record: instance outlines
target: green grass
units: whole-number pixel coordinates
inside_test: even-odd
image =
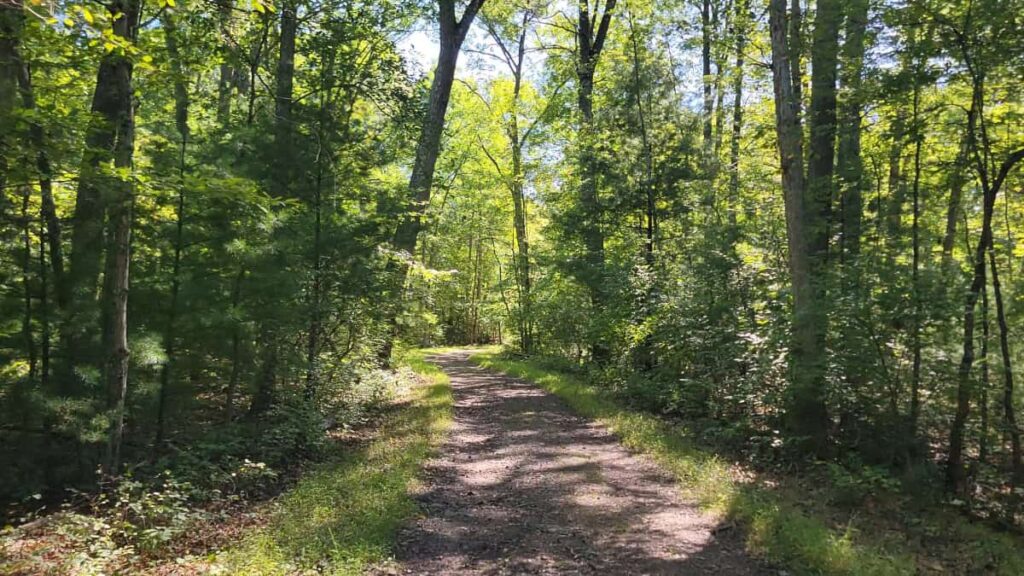
[[[599,421],[617,435],[625,446],[649,455],[676,476],[682,489],[704,509],[736,521],[745,528],[748,549],[757,556],[798,574],[879,575],[916,573],[916,563],[913,555],[904,550],[887,550],[858,538],[858,533],[851,528],[839,533],[825,522],[807,513],[796,503],[768,490],[737,482],[727,463],[709,452],[698,448],[682,430],[655,416],[623,408],[605,394],[572,375],[547,370],[525,361],[507,359],[494,352],[474,354],[471,360],[480,365],[531,381],[560,397],[579,413]],[[1019,564],[1000,566],[1000,573],[1018,574]]]
[[[451,423],[452,399],[448,378],[435,366],[424,361],[431,350],[416,350],[403,353],[399,363],[410,367],[423,377],[423,383],[413,389],[407,402],[398,405],[378,422],[371,440],[308,473],[279,502],[267,526],[246,538],[238,547],[223,553],[217,562],[229,574],[278,575],[312,572],[323,574],[359,574],[371,566],[386,562],[391,556],[395,536],[400,526],[417,513],[417,506],[408,492],[416,483],[422,463],[440,443]]]

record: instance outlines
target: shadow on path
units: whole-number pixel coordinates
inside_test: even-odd
[[[451,378],[455,399],[455,423],[439,455],[427,466],[423,490],[417,496],[425,515],[401,534],[397,554],[402,574],[706,574],[748,575],[773,573],[746,555],[736,530],[716,530],[716,522],[682,499],[672,478],[646,459],[629,453],[602,427],[578,416],[554,396],[533,385],[470,365],[467,351],[459,351],[433,358]]]

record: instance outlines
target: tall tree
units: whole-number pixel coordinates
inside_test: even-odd
[[[520,310],[519,327],[520,346],[527,355],[532,351],[533,329],[532,304],[532,286],[527,218],[527,200],[525,196],[524,149],[534,131],[543,119],[543,113],[526,126],[525,132],[521,126],[521,105],[527,49],[527,35],[539,13],[535,6],[527,4],[519,7],[518,21],[502,33],[504,27],[488,18],[484,18],[488,32],[499,48],[501,57],[513,78],[512,102],[504,128],[508,141],[511,160],[510,172],[506,178],[513,202],[513,229],[515,237],[515,278],[518,285]],[[492,158],[496,168],[498,163]]]
[[[792,76],[793,60],[800,57],[791,44],[793,31],[786,28],[800,25],[795,14],[786,15],[785,0],[772,0],[769,6],[777,136],[783,180],[790,268],[793,290],[793,347],[791,353],[791,382],[787,413],[788,425],[796,435],[807,440],[811,449],[820,453],[827,449],[828,420],[825,399],[825,349],[826,317],[824,309],[824,267],[827,255],[827,226],[835,136],[835,87],[837,38],[839,6],[832,1],[820,5],[814,33],[814,74],[812,80],[810,147],[810,164],[806,180],[803,171],[803,137],[799,112],[800,102],[797,96],[799,79]]]
[[[841,202],[841,255],[847,263],[854,264],[860,252],[863,212],[863,195],[865,184],[864,165],[861,155],[861,138],[863,107],[863,65],[865,50],[865,41],[869,4],[868,0],[853,0],[846,3],[845,39],[842,48],[842,65],[841,74],[842,96],[838,114],[838,144],[836,172],[838,177]]]
[[[88,170],[96,170],[104,159],[109,158],[118,174],[105,180],[111,193],[108,213],[106,258],[102,298],[103,313],[104,375],[107,391],[107,407],[111,421],[104,468],[109,475],[119,472],[124,426],[125,399],[127,394],[129,359],[128,336],[128,301],[131,236],[134,200],[134,185],[130,173],[133,167],[135,132],[133,92],[133,63],[127,48],[136,41],[141,13],[141,0],[118,0],[108,6],[115,36],[128,44],[107,55],[101,63],[93,106],[108,124],[102,130],[97,127],[90,133],[95,139],[86,143],[109,146],[104,151],[105,157],[97,158],[83,169],[83,180]],[[99,192],[88,188],[92,183],[80,182],[79,194]],[[75,246],[76,251],[84,247],[80,244]],[[85,245],[91,247],[91,238]]]
[[[176,345],[181,285],[181,268],[184,245],[184,235],[186,200],[185,182],[187,166],[186,162],[189,134],[189,98],[186,74],[180,47],[181,41],[175,13],[169,10],[162,15],[165,44],[173,77],[175,109],[175,125],[179,138],[177,197],[175,220],[175,229],[170,292],[164,336],[164,346],[167,357],[161,369],[158,403],[156,441],[158,445],[163,441],[166,431],[166,418],[168,398],[170,393],[172,372],[176,358]]]
[[[435,168],[440,151],[445,119],[461,46],[476,16],[486,0],[470,0],[464,9],[461,18],[457,18],[455,0],[438,0],[439,36],[439,55],[432,82],[425,116],[417,144],[415,158],[409,183],[410,207],[400,220],[392,242],[396,250],[410,255],[414,253],[418,236],[422,227],[422,217],[429,203]],[[408,273],[408,263],[398,264],[392,287],[393,308],[388,314],[390,324],[394,323],[397,312],[397,304]],[[381,359],[385,361],[390,358],[394,335],[393,331],[381,349]]]
[[[732,130],[729,161],[730,174],[729,189],[729,221],[735,232],[738,212],[740,207],[740,173],[739,169],[741,140],[743,125],[743,100],[745,53],[747,42],[747,37],[750,31],[750,16],[749,0],[736,0],[735,7],[736,12],[733,18],[733,23],[735,50],[735,57],[733,73],[733,93]]]
[[[580,115],[579,144],[580,182],[580,205],[583,216],[583,238],[586,255],[585,260],[587,268],[584,273],[584,283],[588,290],[593,308],[599,311],[606,305],[604,234],[602,227],[602,212],[597,183],[599,172],[595,150],[595,135],[593,104],[594,81],[596,68],[607,38],[616,0],[605,0],[603,11],[592,13],[589,0],[579,0],[576,31],[577,49],[576,73],[577,77],[577,101]],[[607,362],[610,352],[609,345],[600,338],[591,345],[592,358],[599,363]]]

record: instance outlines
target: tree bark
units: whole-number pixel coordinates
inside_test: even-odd
[[[787,423],[794,435],[807,439],[815,452],[824,452],[827,442],[827,413],[824,401],[824,324],[821,318],[821,303],[817,301],[820,292],[814,287],[816,270],[811,254],[818,211],[816,206],[807,206],[806,183],[803,172],[803,140],[797,96],[798,80],[791,75],[793,69],[791,59],[794,55],[787,39],[786,0],[771,0],[769,10],[776,123],[786,218],[790,273],[793,290],[793,338],[791,365],[792,383],[788,394]]]
[[[921,193],[920,189],[921,177],[921,157],[923,138],[920,125],[920,65],[915,67],[913,101],[912,132],[914,140],[914,159],[912,189],[912,269],[911,290],[913,311],[911,340],[912,354],[912,364],[910,410],[910,440],[915,439],[920,415],[920,395],[922,352],[921,332],[922,328],[922,305],[920,289],[920,217]]]
[[[1005,314],[1003,300],[994,249],[990,245],[988,253],[991,270],[993,291],[996,304],[996,315],[999,328],[999,335],[1004,383],[1003,394],[1003,406],[1006,431],[1011,443],[1011,466],[1013,482],[1015,486],[1024,481],[1024,464],[1022,460],[1021,435],[1017,422],[1014,401],[1015,396],[1011,352],[1009,344],[1008,325]]]
[[[733,78],[733,92],[732,133],[730,145],[729,221],[733,230],[734,238],[737,233],[737,219],[740,206],[740,149],[743,121],[743,109],[742,105],[744,78],[745,54],[746,44],[750,18],[749,13],[749,0],[736,0],[736,13],[734,17],[735,41],[735,66]]]
[[[105,165],[113,164],[116,169],[130,170],[134,143],[134,116],[131,58],[118,49],[104,55],[100,63],[91,108],[93,114],[87,132],[72,225],[69,282],[70,302],[62,329],[65,345],[67,374],[62,379],[63,393],[75,393],[79,386],[75,368],[81,364],[93,364],[97,359],[89,337],[96,316],[100,316],[104,335],[105,372],[108,385],[108,407],[117,413],[112,416],[111,432],[106,461],[108,472],[116,472],[119,457],[122,416],[116,407],[122,405],[127,375],[127,342],[118,331],[123,328],[122,313],[127,301],[127,253],[131,222],[132,185],[120,175],[107,175]],[[117,0],[108,4],[114,35],[133,43],[139,31],[140,0]],[[108,270],[121,276],[104,279],[105,288],[100,314],[94,314],[96,298],[104,253],[104,222],[109,222],[109,248],[125,253],[107,254]]]
[[[106,180],[112,193],[109,208],[108,236],[110,240],[106,257],[103,297],[104,373],[107,390],[107,409],[111,419],[104,471],[108,474],[117,474],[119,470],[124,427],[124,411],[127,392],[129,360],[128,336],[128,302],[131,231],[134,199],[134,188],[131,178],[119,175]],[[133,65],[131,59],[115,51],[105,57],[101,64],[94,101],[103,104],[98,108],[110,124],[105,131],[96,131],[92,136],[111,146],[105,152],[119,172],[131,172],[134,149],[134,109],[132,79]],[[120,0],[108,6],[115,35],[134,43],[137,36],[141,6],[140,0]],[[99,163],[87,162],[83,170],[79,193],[93,191],[85,177],[96,177],[88,171],[98,169]],[[91,274],[91,267],[80,261]],[[89,292],[83,286],[78,293]],[[91,248],[91,239],[84,245]]]
[[[29,362],[28,382],[34,382],[37,374],[37,352],[33,327],[33,308],[32,303],[33,295],[31,278],[32,262],[32,248],[31,231],[33,219],[29,213],[29,206],[31,195],[31,188],[25,185],[22,189],[22,207],[21,211],[23,251],[22,266],[22,281],[24,312],[22,323],[22,334]]]
[[[841,0],[817,0],[811,56],[812,60],[811,95],[809,114],[809,146],[806,208],[815,213],[811,220],[814,224],[810,228],[812,264],[816,267],[815,284],[821,279],[828,256],[833,188],[833,180],[837,125],[836,121],[837,107],[836,93],[839,31],[843,13]],[[825,286],[818,286],[817,290],[823,292]]]
[[[841,253],[845,263],[854,264],[859,255],[862,232],[864,180],[863,175],[864,166],[861,156],[861,120],[863,104],[862,84],[865,37],[869,6],[868,0],[851,0],[846,6],[845,40],[842,49],[843,63],[841,75],[843,97],[839,107],[839,138],[836,170],[840,185],[842,213]]]

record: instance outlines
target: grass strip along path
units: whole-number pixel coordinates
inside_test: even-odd
[[[747,549],[756,556],[795,574],[887,575],[951,573],[1017,575],[1024,574],[1024,553],[1011,536],[969,523],[955,516],[932,520],[950,541],[959,545],[957,565],[941,564],[921,552],[942,553],[938,550],[923,551],[898,535],[884,539],[848,524],[839,528],[814,512],[808,512],[798,496],[774,491],[754,482],[740,482],[730,464],[714,454],[699,447],[681,426],[672,424],[654,415],[628,409],[609,397],[608,393],[588,384],[577,376],[545,368],[528,361],[504,357],[495,349],[472,355],[470,360],[480,366],[531,382],[561,398],[575,411],[598,422],[614,433],[626,448],[649,456],[675,476],[682,491],[703,509],[739,524],[745,534]]]
[[[442,441],[451,423],[452,399],[448,378],[438,367],[424,360],[432,350],[415,350],[406,353],[399,363],[413,369],[421,378],[419,383],[379,421],[367,442],[308,473],[280,501],[267,526],[247,538],[236,548],[226,552],[215,562],[224,574],[274,575],[312,572],[322,574],[361,574],[371,567],[389,561],[398,529],[419,510],[410,492],[418,480],[422,465]]]

